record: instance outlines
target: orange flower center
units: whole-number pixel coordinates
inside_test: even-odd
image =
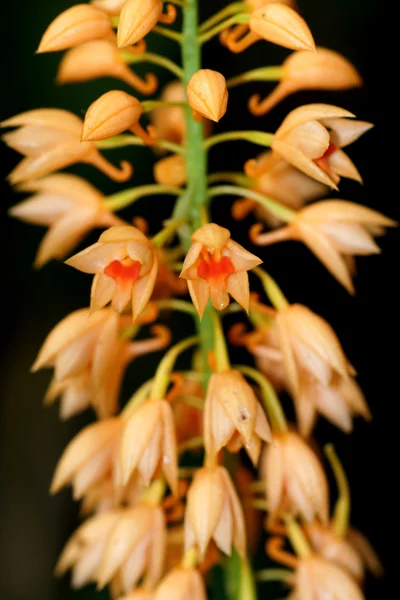
[[[328,159],[334,152],[338,150],[338,147],[331,142],[328,147],[324,154],[319,158],[315,160],[315,163],[321,168],[326,171],[329,171],[329,166]]]
[[[140,275],[140,272],[142,265],[139,261],[133,261],[130,259],[126,259],[128,260],[122,262],[118,260],[114,260],[105,268],[104,273],[116,281],[117,285],[121,285],[134,282],[138,280]]]
[[[219,253],[215,252],[212,256],[208,251],[204,251],[198,267],[198,276],[213,285],[224,283],[229,276],[235,273],[234,267],[231,261],[228,257],[224,256],[221,258]]]

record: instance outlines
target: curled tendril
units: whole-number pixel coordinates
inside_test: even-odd
[[[147,46],[146,42],[144,39],[140,40],[135,44],[124,48],[124,52],[126,52],[134,55],[138,55],[142,54],[147,51]]]
[[[266,552],[270,558],[276,562],[292,569],[296,569],[298,565],[298,558],[294,555],[282,549],[286,541],[282,538],[278,537],[271,537],[266,544]]]
[[[240,221],[247,217],[254,209],[258,205],[255,201],[247,198],[243,198],[235,201],[232,205],[231,212],[232,215],[235,220]]]
[[[111,179],[117,182],[125,182],[131,177],[133,172],[133,168],[131,164],[127,161],[120,161],[120,169],[111,163],[101,154],[96,150],[88,156],[84,162],[85,162],[94,166],[97,168]]]
[[[175,6],[171,4],[167,4],[166,7],[166,13],[162,13],[158,21],[164,24],[171,24],[175,22],[177,15],[177,10]]]
[[[278,163],[281,159],[274,154],[269,152],[267,153],[263,153],[258,157],[254,159],[250,159],[245,163],[244,167],[244,171],[247,176],[254,178],[259,178],[267,172]]]
[[[151,73],[147,73],[143,79],[131,70],[130,69],[125,72],[123,76],[123,80],[129,85],[144,95],[151,95],[157,90],[158,86],[158,79],[155,74]]]
[[[253,32],[249,31],[249,32],[239,39],[237,39],[230,37],[227,38],[226,45],[231,52],[235,53],[239,53],[245,50],[262,38]]]
[[[150,125],[145,129],[138,123],[131,128],[132,132],[142,139],[145,145],[149,145],[150,146],[154,144],[157,140],[157,134],[156,130],[154,126]]]

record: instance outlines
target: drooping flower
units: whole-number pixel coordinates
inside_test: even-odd
[[[154,399],[146,401],[135,410],[127,422],[122,435],[120,452],[122,476],[122,484],[125,485],[136,470],[140,473],[147,485],[148,485],[158,469],[161,468],[173,492],[177,493],[178,479],[178,470],[177,447],[173,413],[169,403],[165,400]]]
[[[171,4],[167,4],[167,12],[163,14],[163,4],[162,0],[127,0],[122,7],[120,14],[120,18],[118,28],[118,47],[125,47],[138,42],[144,38],[153,28],[159,21],[163,23],[170,23],[174,22],[177,12],[175,6]]]
[[[121,171],[106,160],[93,143],[89,142],[81,142],[82,122],[78,117],[68,111],[57,109],[37,109],[20,114],[2,122],[0,127],[19,127],[16,131],[4,135],[3,139],[7,145],[21,154],[25,157],[10,174],[8,178],[12,184],[16,184],[43,177],[55,171],[63,169],[79,162],[91,164],[115,181],[126,181],[132,175],[132,166],[126,161],[121,161]]]
[[[361,182],[361,176],[352,161],[341,149],[355,141],[374,125],[363,121],[351,120],[355,116],[345,109],[323,104],[311,104],[302,106],[290,112],[274,135],[271,148],[274,154],[290,163],[311,177],[332,188],[336,189],[341,177],[346,177]],[[267,171],[271,165],[271,160],[263,164],[259,163],[259,175]]]
[[[265,40],[290,49],[313,51],[315,50],[315,43],[309,27],[303,18],[285,2],[264,2],[258,7],[252,10],[248,24],[248,28],[239,26],[229,33],[222,36],[223,43],[233,52],[241,52],[259,40]]]
[[[179,154],[173,154],[158,161],[154,166],[154,178],[156,182],[163,185],[181,187],[186,183],[186,162],[184,157]]]
[[[63,50],[80,45],[92,40],[107,38],[113,38],[114,34],[110,17],[107,13],[92,5],[86,4],[78,4],[62,12],[50,25],[45,32],[42,38],[37,53],[51,52]]]
[[[111,472],[117,447],[123,429],[123,420],[118,417],[98,421],[84,428],[67,446],[57,466],[51,486],[51,493],[56,493],[69,483],[73,485],[73,497],[77,500],[83,497],[90,487],[106,477]]]
[[[181,277],[187,280],[190,294],[197,311],[201,318],[210,297],[213,305],[217,310],[223,310],[229,303],[229,294],[247,311],[249,306],[249,287],[247,271],[263,262],[231,239],[229,230],[212,223],[199,227],[191,237],[193,243],[184,261]]]
[[[53,258],[62,259],[93,229],[99,227],[105,228],[121,223],[121,220],[108,210],[103,201],[105,196],[87,181],[74,175],[57,173],[37,180],[29,181],[18,186],[18,191],[34,192],[33,196],[13,206],[9,211],[12,216],[30,223],[50,227],[41,243],[35,261],[35,266],[40,267]]]
[[[121,511],[119,510],[101,512],[86,520],[75,532],[67,543],[58,561],[55,572],[59,576],[63,576],[67,571],[72,570],[71,584],[74,589],[78,589],[92,582],[96,582],[97,578],[97,573],[108,537],[116,523],[120,517]]]
[[[346,536],[342,537],[336,534],[332,525],[328,526],[324,526],[316,521],[306,525],[305,530],[315,552],[319,554],[322,558],[335,564],[348,572],[360,583],[364,581],[366,567],[370,570],[377,576],[382,575],[383,568],[374,550],[366,538],[359,532],[352,528],[349,529]],[[357,544],[357,540],[361,540],[361,546]]]
[[[261,450],[262,441],[271,441],[271,431],[264,412],[252,389],[241,374],[237,371],[232,370],[214,373],[209,381],[204,408],[204,432],[205,446],[207,454],[213,457],[226,445],[230,451],[238,451],[243,445],[254,464],[257,465]]]
[[[325,195],[328,187],[316,181],[283,160],[274,161],[270,169],[265,173],[254,178],[254,184],[251,188],[293,209],[299,209],[305,204],[313,200],[320,198]],[[240,199],[233,204],[232,211],[233,217],[239,220],[247,216],[250,211],[254,211],[254,214],[271,227],[277,227],[282,222],[274,216],[269,213],[253,200],[249,199]],[[253,161],[246,162],[246,168],[249,173],[251,172],[251,164],[254,164],[256,169],[258,164],[267,161],[271,158],[271,151],[267,151]]]
[[[342,55],[334,51],[318,47],[316,52],[298,51],[289,56],[283,63],[281,80],[279,84],[271,94],[262,101],[258,94],[252,96],[249,101],[249,110],[255,115],[260,116],[265,114],[285,98],[291,94],[301,90],[311,89],[334,90],[343,90],[358,87],[363,84],[361,78],[354,66]]]
[[[104,77],[112,77],[121,80],[143,94],[152,94],[156,91],[158,84],[157,77],[152,73],[148,73],[143,79],[133,72],[122,58],[115,41],[102,39],[103,40],[94,40],[73,48],[66,52],[61,61],[57,75],[57,82],[61,84],[83,82]]]
[[[181,568],[174,569],[167,574],[158,586],[154,595],[154,600],[207,600],[205,587],[203,579],[199,572],[195,569],[191,568]]]
[[[323,416],[345,432],[350,433],[353,428],[353,417],[360,416],[367,420],[371,420],[371,415],[363,393],[354,378],[334,374],[331,381],[328,385],[324,385],[304,371],[301,375],[301,387],[298,395],[294,396],[294,402],[300,431],[305,438],[310,435],[318,414]]]
[[[100,236],[99,241],[66,261],[71,266],[86,273],[95,275],[92,286],[91,295],[91,310],[98,310],[110,302],[115,310],[122,312],[131,300],[133,317],[134,321],[144,309],[151,296],[156,280],[158,263],[155,248],[147,238],[136,227],[126,226],[114,226]]]
[[[227,110],[228,94],[225,77],[219,72],[208,69],[201,69],[192,75],[188,83],[186,90],[187,100],[195,115],[198,114],[210,120],[217,122],[223,117]]]
[[[157,140],[153,126],[149,126],[148,132],[140,125],[139,120],[143,113],[143,109],[141,103],[134,97],[122,91],[113,90],[104,94],[99,98],[88,108],[83,125],[82,136],[82,141],[97,141],[110,138],[119,134],[127,130],[131,131],[137,135],[143,140],[145,144],[151,145]]]
[[[187,498],[187,505],[185,517],[185,547],[187,551],[194,546],[198,546],[201,557],[205,554],[209,542],[213,539],[220,550],[230,556],[232,544],[241,556],[245,556],[246,548],[246,535],[243,511],[229,475],[224,467],[217,466],[215,467],[205,467],[197,471],[189,490]]]
[[[328,597],[335,598],[335,600],[365,600],[364,596],[360,588],[351,576],[343,570],[330,562],[313,555],[299,560],[299,565],[295,573],[294,588],[294,592],[296,600],[310,600],[310,598],[317,600],[323,600]]]
[[[266,487],[266,495],[269,511],[273,514],[288,509],[295,515],[301,515],[307,522],[311,522],[315,517],[319,517],[323,523],[327,523],[329,516],[329,500],[327,479],[320,462],[317,457],[304,440],[298,435],[292,432],[277,434],[273,434],[272,443],[264,447],[261,463],[261,475]]]
[[[98,571],[97,579],[98,587],[102,588],[107,584],[119,573],[121,593],[127,593],[133,590],[140,578],[145,575],[150,586],[155,586],[162,574],[165,556],[166,535],[165,518],[161,507],[144,504],[140,504],[123,512],[111,531],[107,541]]]
[[[257,225],[252,229],[251,238],[256,244],[267,245],[276,241],[292,239],[302,241],[316,256],[325,266],[328,270],[350,293],[354,293],[354,287],[352,282],[348,259],[354,256],[376,254],[381,251],[374,241],[373,236],[382,235],[387,227],[395,227],[397,223],[374,210],[354,203],[342,200],[325,200],[299,210],[294,220],[288,225],[272,233],[260,233],[260,229]]]
[[[104,309],[91,314],[88,308],[73,312],[59,323],[50,333],[46,339],[32,368],[34,372],[45,367],[54,367],[55,371],[54,377],[47,392],[45,400],[47,404],[53,403],[61,394],[61,418],[66,419],[92,406],[100,418],[109,417],[116,412],[118,405],[118,398],[122,380],[126,367],[136,356],[163,348],[169,343],[169,331],[160,326],[155,326],[153,330],[155,335],[153,339],[134,341],[126,340],[118,334],[129,320],[121,317],[112,309]]]
[[[80,588],[91,582],[96,583],[101,588],[118,576],[118,595],[126,594],[133,590],[141,576],[146,575],[150,584],[155,585],[161,577],[163,568],[166,532],[163,513],[160,507],[140,504],[133,508],[119,509],[101,513],[90,518],[75,532],[66,546],[57,565],[56,573],[62,575],[72,568],[72,587]]]

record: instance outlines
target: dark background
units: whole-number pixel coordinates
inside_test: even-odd
[[[7,600],[49,600],[71,598],[67,579],[58,583],[51,578],[56,557],[77,522],[77,509],[72,503],[69,490],[51,499],[47,492],[54,466],[68,440],[91,418],[89,414],[61,424],[57,419],[57,409],[42,409],[42,400],[49,376],[47,372],[31,376],[28,371],[46,334],[63,316],[88,303],[89,283],[87,277],[54,262],[35,273],[30,265],[44,230],[9,220],[6,209],[17,200],[5,183],[0,182],[2,193],[0,226],[2,299],[0,381],[0,483],[0,598]],[[334,441],[352,482],[353,523],[369,535],[390,573],[394,558],[390,551],[395,536],[397,500],[394,490],[398,472],[396,433],[394,426],[398,401],[397,311],[398,232],[392,231],[380,241],[384,255],[358,260],[357,297],[351,298],[300,244],[286,243],[261,252],[268,270],[275,276],[290,300],[305,303],[333,324],[350,359],[355,366],[374,415],[372,426],[357,420],[354,435],[347,437],[321,421],[315,433],[320,442]],[[384,9],[379,0],[302,0],[299,4],[318,44],[340,51],[356,64],[365,80],[364,89],[341,93],[301,93],[288,99],[267,116],[257,120],[249,116],[245,104],[250,91],[271,89],[269,84],[243,86],[231,92],[230,108],[219,129],[258,128],[273,131],[288,111],[304,102],[325,102],[344,106],[377,126],[348,151],[364,178],[364,186],[344,181],[338,197],[358,201],[399,220],[398,196],[385,179],[397,177],[388,168],[387,140],[397,134],[394,126],[385,138],[385,112],[388,80],[382,77],[387,54],[383,45]],[[81,114],[94,99],[112,87],[124,88],[119,83],[103,80],[78,86],[56,87],[54,81],[59,55],[33,56],[42,32],[55,16],[73,3],[66,0],[21,1],[4,3],[1,16],[2,85],[0,119],[37,107],[64,107]],[[264,64],[279,64],[288,53],[262,42],[237,58],[214,42],[205,51],[204,66],[223,72],[227,76]],[[213,170],[238,169],[254,151],[246,143],[214,148],[211,158]],[[170,201],[150,199],[137,205],[137,214],[153,214],[150,225],[155,232],[171,209]],[[135,183],[140,184],[150,180],[150,151],[129,151],[136,167]],[[75,172],[85,175],[106,193],[116,191],[116,186],[90,168],[76,168]],[[131,368],[125,390],[128,395],[146,375],[143,360]],[[17,162],[18,156],[1,146],[1,181]],[[389,590],[389,578],[384,582],[368,582],[368,598],[385,598]],[[229,216],[229,200],[217,200],[213,218],[224,224]],[[174,45],[149,36],[150,48],[177,55]],[[227,3],[201,1],[203,16]],[[234,238],[249,246],[245,229],[237,225],[233,227]],[[75,599],[95,597],[91,589],[74,594]],[[149,374],[159,356],[146,368]],[[122,154],[109,154],[116,161]]]

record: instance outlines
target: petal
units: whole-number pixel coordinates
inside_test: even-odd
[[[138,466],[138,470],[143,478],[146,488],[150,484],[161,458],[162,425],[159,422],[152,432],[152,435],[147,444],[140,458]]]
[[[336,189],[336,184],[323,169],[322,169],[312,160],[306,157],[304,153],[291,145],[280,139],[275,139],[272,143],[273,150],[288,162],[310,177],[331,188]]]
[[[100,273],[112,262],[116,260],[120,261],[126,258],[126,252],[125,245],[119,242],[109,243],[105,243],[97,242],[72,257],[66,261],[66,264],[86,273],[91,274]]]
[[[69,211],[74,205],[73,200],[65,196],[48,193],[43,192],[35,195],[28,199],[13,206],[8,212],[11,216],[32,224],[47,226],[51,225],[65,213]]]
[[[291,111],[287,117],[285,118],[280,127],[276,132],[275,137],[278,138],[285,135],[289,130],[308,121],[345,117],[354,117],[353,114],[346,110],[335,106],[323,104],[307,104],[299,107]]]
[[[28,125],[3,136],[3,140],[9,147],[23,155],[31,158],[38,157],[42,154],[50,151],[56,146],[78,141],[75,132],[33,125]]]
[[[324,119],[323,124],[333,131],[335,145],[341,148],[351,144],[369,130],[375,126],[371,123],[352,119],[338,118],[334,118],[330,119]]]
[[[190,268],[195,264],[200,255],[203,245],[201,242],[194,242],[191,246],[185,258],[180,276],[185,279],[187,278],[187,273]]]
[[[226,487],[233,519],[233,544],[241,557],[244,558],[246,554],[246,530],[243,509],[235,489],[226,469],[220,467],[222,478]]]
[[[133,320],[135,321],[142,312],[150,299],[154,289],[158,271],[158,263],[155,255],[153,258],[153,263],[151,269],[148,274],[140,278],[134,285],[132,291],[132,306]]]
[[[230,556],[231,554],[231,549],[233,533],[233,521],[232,514],[228,497],[227,496],[224,506],[222,510],[220,519],[216,528],[213,534],[213,538],[218,548],[224,553]]]
[[[82,334],[94,327],[97,327],[104,319],[106,315],[105,310],[90,316],[90,309],[84,308],[73,312],[56,325],[47,337],[32,368],[32,372],[44,367],[52,365],[55,357],[59,352]]]
[[[295,225],[299,235],[303,241],[316,256],[325,266],[328,270],[350,293],[354,294],[354,288],[349,271],[348,266],[339,253],[330,242],[327,237],[318,231],[315,227],[307,225],[303,223]]]
[[[161,405],[160,401],[155,400],[153,401],[147,401],[136,409],[127,422],[122,435],[121,446],[121,451],[122,482],[125,486],[132,473],[137,467],[142,455],[149,444],[153,434],[159,424],[161,416]]]
[[[57,221],[49,230],[43,239],[35,259],[35,266],[40,267],[52,258],[63,259],[74,248],[95,225],[96,213],[90,208],[81,208],[78,210],[73,210]]]
[[[210,296],[210,289],[208,283],[204,280],[198,280],[194,281],[188,281],[188,287],[191,298],[194,305],[201,319],[207,305],[208,300]]]
[[[379,254],[380,250],[370,233],[364,229],[361,225],[350,223],[326,223],[319,228],[327,235],[338,251],[344,254],[357,255],[362,255]]]
[[[278,511],[282,502],[284,486],[284,480],[283,459],[281,446],[278,440],[275,438],[269,446],[264,449],[261,461],[261,466],[260,468],[262,480],[264,481],[266,488],[266,497],[268,504],[270,513],[272,514]]]
[[[92,285],[91,290],[91,311],[94,313],[99,310],[103,308],[111,301],[117,287],[115,280],[108,276],[103,273],[99,273],[94,276]]]
[[[75,133],[79,138],[82,128],[82,120],[72,113],[68,111],[60,109],[37,109],[25,112],[10,118],[0,124],[1,127],[15,127],[20,126],[33,125],[67,131]]]
[[[229,257],[234,267],[236,272],[241,271],[247,271],[259,265],[263,262],[260,258],[249,252],[239,244],[230,239],[229,239],[223,252],[223,254]]]
[[[238,272],[231,275],[227,278],[226,285],[227,292],[241,305],[246,312],[250,311],[249,310],[250,296],[249,285],[249,281],[248,276],[246,272]]]
[[[328,157],[328,161],[329,169],[333,172],[340,177],[348,178],[362,183],[362,178],[359,172],[354,164],[348,156],[342,150],[337,150]]]
[[[119,434],[121,427],[120,419],[115,418],[104,421],[100,421],[88,426],[83,430],[69,443],[62,456],[56,468],[51,486],[51,493],[55,493],[65,486],[77,472],[84,465],[99,452],[113,439]]]

